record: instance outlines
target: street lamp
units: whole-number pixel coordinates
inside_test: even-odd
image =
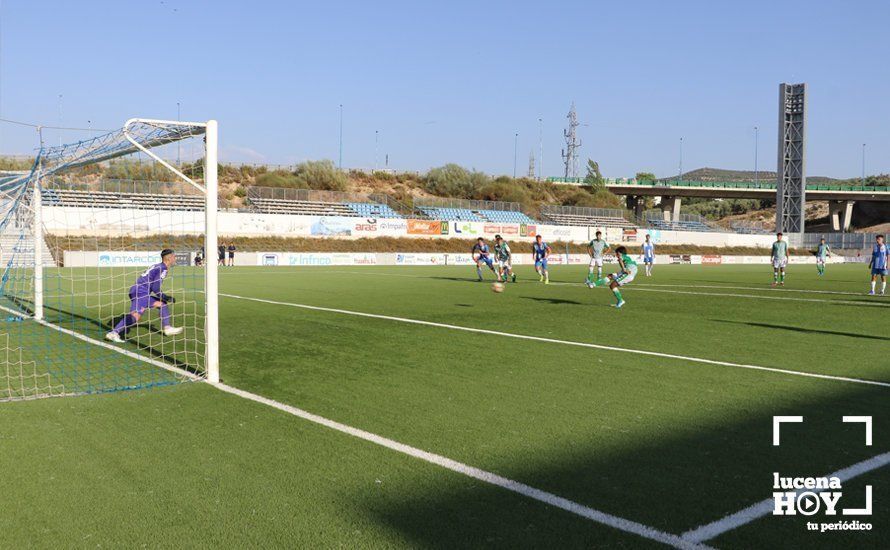
[[[678,182],[682,181],[682,177],[683,171],[682,167],[683,161],[683,137],[680,137],[679,160],[679,167]]]
[[[543,181],[543,122],[542,118],[538,118],[539,126],[539,156],[538,163],[539,175],[538,179]]]
[[[866,145],[864,142],[862,145],[862,166],[861,181],[861,185],[864,186],[865,184],[865,157]]]
[[[760,172],[757,171],[757,140],[759,136],[760,130],[755,125],[754,130],[754,185],[757,186],[760,182]]]
[[[513,178],[516,179],[517,159],[518,133],[518,132],[514,134],[514,153],[513,174]]]
[[[58,93],[58,115],[59,137],[59,147],[63,146],[62,145],[62,129],[61,131],[62,123],[62,101],[63,95]]]
[[[339,153],[338,168],[342,171],[343,135],[343,106],[341,103],[339,106]]]
[[[177,167],[181,167],[181,142],[177,140]],[[181,122],[181,106],[179,101],[177,101],[177,122]]]

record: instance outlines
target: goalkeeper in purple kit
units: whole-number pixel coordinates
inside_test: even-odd
[[[131,303],[130,312],[115,325],[114,329],[106,334],[105,339],[114,342],[121,342],[128,331],[138,323],[141,317],[147,309],[156,308],[160,310],[162,331],[165,336],[174,336],[183,332],[183,327],[172,327],[168,304],[175,303],[175,298],[166,294],[161,291],[161,286],[169,271],[176,263],[176,257],[173,249],[164,249],[161,253],[161,262],[152,266],[138,277],[135,284],[129,288],[129,296]]]

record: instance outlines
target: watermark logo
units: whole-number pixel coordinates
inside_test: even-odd
[[[872,485],[865,485],[865,506],[861,508],[847,506],[841,501],[844,497],[842,473],[831,474],[824,476],[804,477],[786,476],[778,472],[773,472],[772,486],[773,490],[773,515],[788,516],[813,516],[820,513],[825,516],[870,516],[872,512]],[[847,530],[871,531],[872,527],[870,523],[855,521],[817,522],[807,522],[807,530],[821,532]],[[773,446],[782,446],[782,424],[800,424],[804,422],[804,416],[773,416]],[[864,425],[864,446],[872,446],[872,416],[844,416],[841,420],[845,423],[860,423]]]

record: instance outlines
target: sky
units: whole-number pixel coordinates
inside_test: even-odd
[[[759,128],[757,153],[760,170],[776,170],[778,89],[780,82],[808,83],[808,175],[859,177],[865,143],[867,173],[890,172],[890,2],[767,1],[499,2],[481,0],[344,2],[199,0],[77,1],[0,0],[0,118],[66,127],[119,128],[130,116],[176,119],[179,101],[182,120],[219,120],[221,161],[286,164],[312,159],[338,160],[340,105],[343,111],[343,167],[369,169],[375,166],[417,171],[451,162],[497,175],[513,173],[515,141],[518,174],[527,172],[530,152],[538,157],[543,136],[543,175],[561,176],[567,111],[574,101],[579,118],[580,158],[597,160],[606,177],[627,177],[644,170],[665,178],[679,171],[681,136],[683,170],[706,166],[753,171],[755,160],[755,126]],[[37,144],[34,130],[0,122],[0,154],[29,154]]]

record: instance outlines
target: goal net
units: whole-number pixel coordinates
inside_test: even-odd
[[[29,171],[0,173],[0,401],[98,393],[167,385],[193,380],[218,381],[216,234],[217,189],[216,122],[198,123],[132,119],[117,131],[56,146],[40,145]]]

